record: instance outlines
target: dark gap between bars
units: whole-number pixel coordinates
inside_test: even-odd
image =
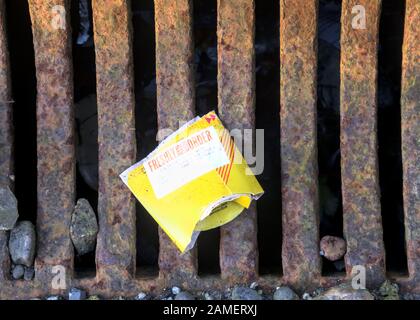
[[[97,141],[98,133],[97,121],[96,88],[96,78],[95,51],[93,34],[92,13],[91,0],[86,0],[87,11],[80,12],[80,0],[72,1],[71,10],[72,42],[73,70],[75,119],[75,149],[77,162],[76,165],[76,199],[84,198],[88,200],[97,216],[98,194],[98,145]],[[78,255],[75,249],[74,264],[75,277],[82,278],[85,274],[94,275],[96,271],[95,256],[95,250],[84,255]],[[83,32],[83,26],[87,27],[86,33]],[[85,39],[80,38],[83,35],[87,35]],[[83,15],[87,15],[85,21]]]
[[[196,106],[196,113],[201,116],[213,110],[217,112],[217,58],[217,0],[212,0],[208,1],[204,0],[193,0],[193,7],[194,58],[195,82]],[[220,227],[200,233],[197,241],[198,255],[198,275],[220,274],[219,251],[220,245]]]
[[[28,220],[35,224],[37,215],[37,156],[36,141],[37,137],[36,126],[36,89],[35,59],[29,9],[27,1],[6,1],[7,35],[9,50],[13,107],[14,158],[15,194],[18,201],[19,221]]]
[[[280,141],[280,117],[279,112],[280,100],[280,53],[279,22],[280,16],[279,1],[274,0],[266,1],[260,0],[255,2],[256,30],[255,41],[256,71],[256,129],[264,129],[264,172],[257,177],[265,192],[263,196],[258,200],[257,205],[259,264],[259,274],[282,274],[281,250],[282,246],[281,195]]]
[[[340,136],[340,57],[341,1],[333,0],[320,0],[319,5],[318,28],[318,55],[317,78],[317,130],[319,199],[320,239],[325,236],[332,236],[343,237],[343,217],[341,191]],[[322,262],[322,275],[326,276],[334,274],[345,274],[344,258],[333,262],[323,257]]]
[[[134,65],[135,95],[135,114],[137,149],[137,161],[139,161],[148,155],[157,146],[157,142],[156,138],[158,129],[157,122],[156,99],[156,79],[154,2],[152,0],[145,1],[131,1],[132,17],[133,61]],[[158,262],[159,246],[158,229],[157,224],[144,207],[136,199],[136,227],[137,237],[136,242],[137,254],[136,258],[138,275],[145,275],[156,276],[158,273]]]
[[[408,276],[407,259],[405,244],[404,215],[402,192],[402,165],[401,142],[401,107],[400,102],[401,86],[402,45],[404,32],[405,0],[383,0],[380,24],[380,40],[378,62],[378,149],[381,198],[381,208],[386,256],[386,271]]]

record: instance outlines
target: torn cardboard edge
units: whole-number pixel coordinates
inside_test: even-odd
[[[249,168],[245,160],[236,147],[232,138],[213,111],[202,117],[196,117],[182,126],[163,140],[148,156],[122,173],[120,177],[137,198],[182,252],[186,252],[194,246],[200,232],[221,226],[233,220],[247,208],[253,200],[257,200],[264,192],[254,175],[246,175],[246,169],[250,172]]]

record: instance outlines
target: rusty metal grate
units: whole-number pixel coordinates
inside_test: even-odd
[[[68,269],[67,287],[76,286],[104,296],[134,295],[143,290],[156,291],[175,283],[191,290],[226,287],[233,284],[257,280],[264,289],[287,283],[298,290],[332,285],[343,281],[347,277],[324,277],[321,273],[317,211],[316,105],[317,35],[317,1],[280,0],[280,69],[282,196],[283,241],[282,249],[283,276],[259,276],[258,269],[256,206],[221,230],[220,255],[221,276],[198,277],[196,251],[180,256],[165,234],[160,231],[159,277],[136,277],[135,203],[117,176],[136,160],[132,58],[132,41],[129,0],[93,0],[99,133],[99,195],[98,212],[100,228],[96,253],[96,277],[76,279],[73,272],[74,258],[69,232],[71,214],[75,201],[75,160],[74,151],[72,61],[68,18],[64,30],[53,30],[51,23],[51,8],[57,4],[69,10],[70,3],[65,0],[29,0],[36,61],[37,91],[37,126],[38,192],[36,276],[33,281],[10,281],[8,275],[10,266],[6,232],[0,231],[0,298],[24,298],[61,293],[50,288],[54,266],[61,265]],[[343,208],[344,231],[349,246],[345,261],[348,278],[353,265],[367,266],[368,284],[378,286],[386,277],[378,181],[376,122],[376,85],[377,53],[381,0],[342,0],[341,73],[341,133]],[[420,294],[420,228],[419,103],[420,1],[407,0],[403,51],[401,107],[405,226],[409,277],[396,278],[403,291]],[[255,128],[254,42],[254,0],[219,0],[217,9],[218,61],[218,112],[228,128]],[[160,128],[177,128],[179,120],[190,120],[195,114],[193,69],[192,9],[191,0],[155,0],[157,100],[158,124]],[[13,174],[13,146],[11,89],[5,25],[5,0],[0,0],[0,174],[2,184],[10,184],[8,177]],[[359,3],[369,11],[366,30],[356,30],[351,27],[352,7]]]

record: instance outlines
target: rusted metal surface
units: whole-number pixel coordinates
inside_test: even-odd
[[[409,291],[417,293],[420,299],[420,37],[420,2],[417,0],[406,0],[405,32],[403,48],[402,81],[401,109],[403,176],[403,185],[406,237],[406,242],[408,262],[409,280],[408,287]]]
[[[157,104],[158,130],[175,130],[179,128],[179,124],[190,120],[195,116],[193,54],[192,17],[192,0],[155,0],[156,60]],[[159,227],[159,238],[160,242],[159,263],[160,277],[170,278],[176,282],[195,277],[197,273],[197,255],[196,248],[182,255],[165,233]]]
[[[346,269],[348,276],[354,266],[360,265],[366,268],[367,286],[379,285],[383,281],[385,272],[383,236],[381,221],[380,194],[378,178],[377,133],[377,56],[381,0],[344,0],[342,6],[341,49],[341,87],[340,91],[341,117],[341,161],[344,233],[347,243],[347,252],[345,257]],[[352,8],[357,5],[364,6],[366,14],[366,29],[357,29],[352,26],[355,14],[352,13]]]
[[[71,34],[69,16],[69,2],[62,0],[30,0],[29,5],[34,43],[37,86],[37,153],[38,165],[37,196],[38,201],[37,224],[37,253],[35,262],[36,278],[44,284],[50,286],[53,275],[52,268],[57,265],[65,266],[67,275],[71,275],[73,266],[73,249],[69,234],[69,228],[75,197],[75,174],[73,96],[71,45]],[[57,13],[52,9],[58,5],[63,9],[62,23],[55,24],[51,22],[57,17]]]
[[[320,276],[321,263],[319,253],[318,208],[318,185],[316,117],[316,79],[317,57],[317,9],[318,1],[312,0],[303,2],[296,0],[281,0],[280,5],[280,64],[281,68],[280,83],[281,155],[283,223],[283,245],[282,249],[283,271],[286,281],[299,290],[313,286],[314,280]]]
[[[13,163],[12,159],[13,155],[12,116],[11,86],[10,75],[8,49],[6,31],[6,25],[5,21],[6,17],[4,0],[0,0],[0,186],[8,186],[12,187]],[[3,279],[7,278],[8,271],[10,270],[10,261],[7,246],[8,233],[5,231],[0,231],[0,287]]]
[[[131,21],[130,2],[125,0],[92,0],[96,62],[98,122],[99,164],[99,193],[98,206],[99,228],[96,257],[98,286],[104,286],[114,291],[121,290],[135,274],[136,252],[135,204],[134,199],[118,176],[136,161],[136,154],[133,81]]]
[[[255,23],[254,0],[218,0],[217,6],[218,70],[218,111],[221,119],[228,130],[239,129],[254,129],[255,123],[255,56],[254,51]],[[227,225],[221,227],[220,258],[220,265],[222,278],[231,282],[247,282],[256,278],[258,271],[257,225],[256,218],[256,207],[254,203],[249,209]]]
[[[131,19],[129,0],[93,0],[97,80],[99,135],[99,201],[98,210],[100,226],[96,256],[97,276],[79,279],[73,277],[73,249],[68,235],[71,212],[74,205],[74,162],[72,87],[69,19],[64,20],[64,28],[54,28],[53,20],[60,11],[52,10],[55,5],[69,9],[67,0],[29,0],[34,38],[38,86],[37,115],[38,137],[38,247],[36,263],[36,278],[32,281],[13,281],[9,279],[9,258],[6,233],[0,233],[0,299],[26,299],[60,293],[64,296],[73,285],[104,297],[123,296],[132,297],[143,291],[159,294],[166,287],[176,284],[192,292],[207,290],[226,290],[235,284],[256,281],[265,293],[272,293],[276,286],[290,285],[300,292],[317,287],[330,287],[347,280],[343,277],[321,277],[321,264],[319,255],[316,124],[316,78],[317,58],[316,39],[317,1],[281,0],[280,24],[281,68],[281,140],[283,223],[283,277],[258,275],[258,255],[255,205],[221,230],[221,276],[198,277],[196,251],[181,256],[167,236],[160,230],[159,278],[147,276],[135,278],[135,210],[133,198],[117,176],[135,161],[134,98],[133,93]],[[376,90],[378,27],[381,0],[344,0],[342,22],[341,137],[344,225],[348,248],[346,267],[348,275],[354,265],[366,266],[369,286],[378,285],[385,278],[376,153]],[[404,201],[409,278],[396,278],[403,292],[420,295],[420,225],[419,162],[420,116],[419,53],[420,3],[416,0],[407,0],[406,7],[402,93],[402,142],[404,177]],[[254,106],[255,92],[254,73],[254,0],[218,0],[218,75],[219,115],[229,129],[253,129],[255,123]],[[190,120],[195,115],[193,69],[192,0],[156,0],[156,47],[159,129],[177,129],[180,122]],[[10,86],[4,20],[4,0],[0,0],[0,184],[11,185],[9,176],[13,174],[12,153]],[[51,287],[51,268],[56,265],[66,266],[67,289],[58,292]],[[353,5],[365,6],[367,17],[367,29],[357,30],[351,27]]]

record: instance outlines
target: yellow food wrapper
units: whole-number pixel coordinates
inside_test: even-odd
[[[249,207],[252,200],[257,200],[264,192],[242,155],[239,151],[230,135],[214,112],[211,112],[201,118],[197,117],[184,125],[160,143],[156,149],[145,158],[122,173],[120,177],[136,197],[176,245],[181,252],[186,252],[193,247],[200,231],[212,229],[228,223],[238,216],[244,209]]]

